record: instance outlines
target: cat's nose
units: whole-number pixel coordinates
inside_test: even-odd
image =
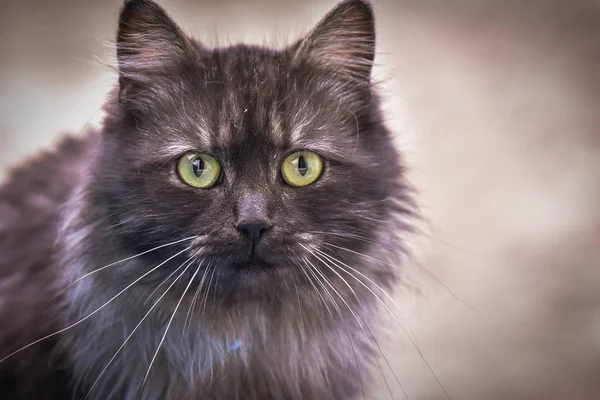
[[[246,235],[249,241],[253,247],[257,244],[262,234],[268,230],[272,226],[265,220],[255,220],[253,221],[243,222],[238,224],[237,227],[242,233]]]
[[[238,218],[235,225],[240,232],[245,235],[254,249],[260,238],[267,230],[271,228],[271,224],[268,215],[266,198],[258,192],[246,192],[241,196],[238,205]]]

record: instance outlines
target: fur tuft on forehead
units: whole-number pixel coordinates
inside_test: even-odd
[[[152,98],[158,101],[166,96],[173,87],[184,86],[184,80],[200,89],[203,83],[211,82],[210,71],[223,67],[218,64],[228,58],[242,59],[247,70],[261,73],[264,66],[264,48],[245,46],[235,46],[223,49],[207,49],[197,41],[187,37],[177,25],[159,5],[149,0],[135,0],[126,2],[122,9],[116,41],[120,80],[120,95],[125,104],[134,109],[142,109],[153,106]],[[362,87],[370,83],[371,70],[375,53],[375,33],[373,13],[370,5],[360,0],[346,0],[341,3],[324,18],[307,36],[280,52],[268,50],[268,54],[279,53],[282,58],[275,62],[287,64],[288,69],[313,70],[317,73],[336,77],[330,84],[338,84],[333,90],[343,90],[343,88]],[[243,49],[250,50],[245,55]],[[286,75],[278,78],[285,79]]]

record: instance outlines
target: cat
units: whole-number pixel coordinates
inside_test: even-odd
[[[278,399],[361,399],[369,383],[368,366],[376,361],[376,335],[383,294],[401,279],[401,260],[406,251],[402,239],[416,213],[402,160],[385,125],[371,71],[375,55],[375,28],[372,7],[364,0],[343,0],[307,35],[282,50],[241,44],[211,49],[184,34],[162,7],[149,0],[131,0],[122,5],[117,36],[118,83],[106,102],[106,117],[100,130],[65,138],[55,149],[44,152],[14,169],[0,191],[0,387],[4,399]]]

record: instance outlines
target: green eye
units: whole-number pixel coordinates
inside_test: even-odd
[[[323,167],[323,162],[320,156],[315,153],[307,151],[299,151],[288,156],[283,162],[281,168],[282,177],[289,186],[296,187],[301,187],[309,185],[315,182],[321,174]]]
[[[218,161],[213,157],[207,154],[199,153],[188,153],[181,158],[178,163],[177,168],[179,176],[184,183],[196,188],[206,189],[215,185],[220,177],[221,171],[221,167]]]

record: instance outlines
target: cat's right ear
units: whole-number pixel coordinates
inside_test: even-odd
[[[149,0],[128,0],[122,7],[119,23],[117,38],[117,56],[119,71],[120,94],[121,98],[134,94],[137,88],[141,89],[165,76],[176,72],[177,68],[191,56],[193,46],[177,25],[159,5]]]

